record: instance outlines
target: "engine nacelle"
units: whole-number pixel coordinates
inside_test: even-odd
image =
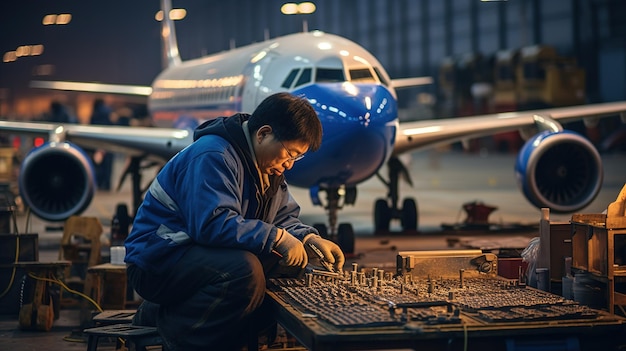
[[[603,169],[601,157],[596,149],[589,140],[577,133],[570,131],[555,132],[551,131],[544,131],[534,136],[524,144],[518,156],[515,168],[518,184],[526,198],[534,205],[539,208],[547,208],[557,213],[571,213],[579,210],[589,205],[595,198],[599,192],[603,181]]]
[[[73,215],[82,213],[89,206],[95,191],[95,172],[89,156],[80,148],[68,142],[51,142],[34,149],[29,152],[22,163],[19,176],[19,190],[25,204],[40,218],[50,221],[63,221]]]

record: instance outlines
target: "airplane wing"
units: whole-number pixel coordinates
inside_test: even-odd
[[[440,119],[433,119],[411,122],[402,122],[397,130],[393,153],[397,155],[402,153],[429,148],[436,146],[513,130],[530,130],[534,129],[533,134],[538,130],[546,129],[559,130],[559,121],[564,123],[610,116],[621,114],[622,118],[626,118],[626,102],[612,102],[606,103],[585,105],[517,112],[512,112],[475,116]]]
[[[429,76],[425,76],[423,77],[401,78],[391,80],[391,85],[396,89],[406,88],[425,85],[429,85],[433,83],[433,78]]]
[[[30,87],[35,88],[56,90],[69,91],[104,93],[129,95],[148,96],[152,93],[152,87],[147,86],[129,85],[97,83],[83,82],[61,81],[43,81],[35,80],[30,82]]]
[[[114,126],[95,126],[68,124],[64,125],[48,123],[24,122],[0,121],[0,129],[3,133],[45,137],[51,142],[59,143],[70,142],[86,149],[105,149],[110,151],[124,153],[130,155],[152,155],[167,160],[183,148],[192,142],[193,135],[192,131],[183,129],[140,127]]]
[[[585,137],[572,131],[565,130],[560,124],[580,120],[592,123],[603,117],[621,115],[622,120],[626,121],[626,102],[616,102],[517,112],[501,113],[477,116],[427,120],[401,123],[397,130],[392,156],[412,151],[424,149],[508,131],[519,130],[526,141],[516,157],[515,174],[520,189],[527,200],[538,208],[549,208],[556,213],[571,213],[577,211],[593,201],[601,188],[604,174],[601,156],[593,144]],[[405,199],[403,208],[399,209],[395,201],[391,211],[384,200],[375,208],[375,230],[380,231],[388,230],[390,220],[394,212],[400,213],[404,219],[409,218],[412,226],[416,223],[415,210],[416,206],[413,199]],[[391,199],[398,199],[397,184],[389,185]],[[399,160],[391,170],[397,173],[404,169]],[[389,179],[398,179],[398,175],[394,176],[390,175]],[[404,228],[415,229],[403,224]]]
[[[35,214],[46,220],[57,221],[66,219],[69,215],[82,212],[89,204],[94,194],[94,173],[90,158],[81,149],[104,149],[132,156],[145,156],[167,160],[192,142],[192,131],[184,129],[114,126],[99,126],[6,121],[0,121],[0,129],[3,133],[45,137],[49,141],[41,147],[34,149],[23,161],[19,182],[20,192]],[[608,103],[520,112],[503,113],[470,117],[429,120],[401,123],[397,131],[393,153],[394,155],[506,131],[532,129],[548,130],[563,135],[562,140],[574,141],[582,151],[570,163],[576,163],[576,169],[588,169],[592,179],[587,183],[599,188],[601,181],[601,160],[594,147],[581,137],[575,137],[563,132],[558,122],[564,122],[620,114],[626,112],[626,102]],[[539,177],[529,173],[535,168],[531,161],[526,160],[524,166],[527,170],[520,178],[529,179],[525,193],[530,201],[540,206],[551,201],[545,199],[536,183]],[[550,207],[558,211],[569,212],[582,201],[575,200],[572,205],[557,206],[556,200]],[[554,148],[554,144],[544,144],[542,153]],[[588,167],[579,166],[587,159]],[[589,198],[598,192],[591,189]]]

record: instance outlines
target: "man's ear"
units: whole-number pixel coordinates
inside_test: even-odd
[[[268,135],[272,133],[272,127],[268,125],[263,125],[258,129],[256,133],[259,143]]]

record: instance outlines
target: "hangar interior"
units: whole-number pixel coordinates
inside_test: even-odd
[[[181,58],[188,60],[304,30],[319,30],[345,37],[361,45],[376,56],[392,78],[431,76],[434,84],[398,90],[401,118],[406,120],[444,117],[622,100],[626,97],[626,54],[625,49],[626,29],[618,14],[624,13],[624,3],[618,0],[566,0],[554,2],[535,0],[496,1],[450,0],[437,2],[400,0],[389,3],[383,1],[323,0],[315,2],[316,10],[309,14],[284,15],[279,10],[284,2],[275,0],[267,1],[237,0],[222,4],[186,1],[187,17],[177,25]],[[11,63],[0,65],[0,72],[5,79],[0,83],[0,114],[12,119],[41,119],[53,99],[60,99],[83,121],[93,96],[68,92],[57,94],[28,88],[29,81],[35,79],[107,82],[148,86],[162,68],[162,63],[155,59],[161,50],[158,44],[158,24],[144,12],[159,10],[156,2],[149,8],[129,7],[122,16],[117,11],[124,6],[97,5],[82,18],[85,27],[80,37],[40,32],[31,41],[44,41],[57,49],[19,64]],[[119,18],[120,28],[106,33],[98,29],[106,24],[106,18]],[[109,97],[117,105],[137,105],[139,100],[114,95]],[[90,52],[82,51],[82,44],[92,42],[101,44],[103,48]],[[126,26],[132,29],[126,40],[114,40],[125,36],[120,31]],[[40,7],[55,12],[54,6],[43,2]],[[137,46],[137,37],[152,39]],[[610,121],[603,129],[612,130],[616,122]],[[67,57],[76,57],[80,65],[73,64]],[[141,69],[134,69],[138,62],[142,62]],[[86,11],[80,5],[76,11]]]

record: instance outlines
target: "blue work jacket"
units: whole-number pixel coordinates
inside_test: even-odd
[[[135,264],[144,270],[158,274],[164,272],[176,262],[191,245],[202,245],[211,247],[238,248],[260,255],[269,254],[275,241],[278,228],[282,228],[301,239],[307,234],[318,232],[312,227],[304,224],[298,219],[300,208],[289,192],[284,177],[271,176],[272,189],[261,193],[261,184],[254,161],[249,149],[242,125],[249,115],[240,114],[229,117],[219,118],[201,125],[196,132],[196,140],[166,163],[150,186],[135,217],[132,229],[126,241],[126,262]]]

